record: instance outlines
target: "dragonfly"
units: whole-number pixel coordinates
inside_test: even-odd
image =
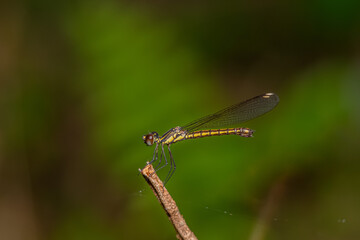
[[[157,171],[168,165],[168,160],[166,157],[164,146],[166,145],[168,150],[169,156],[170,168],[163,184],[167,183],[176,170],[176,165],[169,146],[177,142],[189,139],[195,139],[205,137],[227,135],[237,135],[243,137],[252,137],[254,132],[252,129],[242,127],[238,128],[225,128],[225,127],[237,125],[258,117],[272,110],[279,102],[279,97],[274,93],[264,93],[264,94],[257,96],[224,109],[191,122],[181,127],[179,126],[172,128],[161,136],[156,132],[152,132],[143,136],[143,141],[147,146],[151,146],[155,143],[156,144],[152,160],[147,164],[151,164],[159,160],[157,165],[155,167],[155,171]],[[165,163],[161,165],[163,156],[164,157]],[[159,149],[161,147],[161,154],[159,159]]]

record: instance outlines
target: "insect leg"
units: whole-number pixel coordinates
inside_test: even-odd
[[[150,164],[154,163],[158,158],[158,145],[160,144],[156,143],[156,145],[153,155],[153,159],[148,163]]]
[[[161,165],[163,155],[163,151],[161,151],[161,152],[158,164],[154,167],[155,171],[157,171],[159,166]]]
[[[162,147],[162,151],[161,156],[164,156],[165,162],[166,163],[162,166],[161,166],[157,169],[154,170],[157,171],[161,169],[166,166],[167,166],[168,162],[167,161],[166,155],[164,149],[164,144],[162,144],[161,147]]]
[[[171,165],[170,170],[167,177],[166,178],[164,182],[164,185],[168,182],[175,171],[176,169],[176,165],[174,160],[170,149],[170,145],[168,145],[168,149],[170,158],[170,163]]]

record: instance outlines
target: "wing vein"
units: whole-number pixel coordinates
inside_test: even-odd
[[[206,116],[189,123],[181,128],[189,132],[204,129],[217,128],[221,128],[242,123],[250,120],[260,116],[272,110],[279,102],[279,98],[276,94],[272,93],[267,93],[260,95],[229,107],[212,114]]]

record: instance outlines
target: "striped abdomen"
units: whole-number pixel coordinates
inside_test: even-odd
[[[248,128],[229,128],[227,129],[214,129],[197,131],[189,133],[185,135],[185,139],[189,139],[205,137],[212,136],[231,135],[238,135],[244,137],[252,137],[253,132],[254,131]]]

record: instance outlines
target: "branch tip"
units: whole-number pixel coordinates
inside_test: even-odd
[[[175,229],[177,233],[176,237],[181,240],[197,240],[197,239],[193,232],[188,227],[175,202],[165,187],[163,183],[157,175],[152,165],[148,161],[147,164],[140,172],[143,176],[153,191],[155,195],[159,201],[165,212],[169,218]]]

